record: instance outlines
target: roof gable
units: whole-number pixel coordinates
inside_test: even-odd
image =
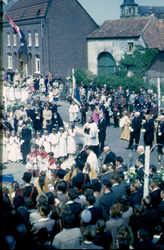
[[[117,20],[108,20],[103,23],[100,28],[95,31],[90,35],[89,34],[88,39],[92,39],[111,38],[119,38],[138,37],[142,35],[144,42],[148,44],[149,48],[157,48],[160,50],[164,50],[164,22],[152,16],[148,16],[150,17],[140,17],[124,18]]]

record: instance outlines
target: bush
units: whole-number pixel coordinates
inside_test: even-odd
[[[89,85],[90,80],[87,75],[87,71],[84,69],[80,69],[80,68],[76,70],[74,75],[75,75],[76,82],[79,86],[82,81],[85,85]]]

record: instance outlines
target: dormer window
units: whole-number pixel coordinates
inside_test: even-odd
[[[22,12],[20,17],[21,19],[24,15],[24,12]]]
[[[35,12],[37,12],[37,16],[40,14],[41,8],[40,8]]]

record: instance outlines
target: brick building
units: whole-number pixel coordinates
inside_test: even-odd
[[[68,74],[69,69],[88,68],[87,59],[87,41],[86,37],[99,27],[97,25],[94,21],[80,4],[77,0],[23,0],[17,0],[7,11],[6,13],[25,34],[25,43],[20,43],[19,37],[15,35],[6,17],[4,15],[3,26],[3,59],[4,69],[9,68],[14,70],[17,68],[19,72],[31,75],[36,74],[46,75],[50,71],[55,77],[64,79]]]

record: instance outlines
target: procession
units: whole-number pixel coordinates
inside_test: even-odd
[[[44,77],[34,77],[28,76],[21,79],[16,69],[12,81],[9,73],[4,72],[4,91],[3,96],[4,102],[3,125],[3,163],[7,168],[11,164],[23,164],[24,172],[22,177],[23,185],[14,180],[9,186],[3,186],[3,202],[9,211],[16,211],[16,215],[9,214],[13,221],[12,225],[9,229],[5,218],[5,233],[10,235],[15,225],[25,230],[23,239],[17,240],[17,246],[25,237],[29,237],[29,247],[37,245],[33,237],[40,231],[40,235],[50,232],[46,242],[56,249],[66,249],[68,237],[62,229],[67,228],[71,233],[76,227],[76,233],[68,247],[73,248],[78,244],[80,249],[79,236],[82,241],[82,235],[88,227],[92,232],[94,236],[91,241],[101,249],[116,249],[117,241],[121,240],[126,230],[126,235],[124,244],[132,249],[139,249],[140,242],[138,238],[137,232],[145,234],[149,231],[149,240],[143,238],[150,249],[156,249],[156,245],[163,241],[163,222],[164,172],[163,168],[164,142],[164,117],[163,113],[164,103],[161,101],[159,114],[157,93],[147,92],[141,88],[139,93],[125,91],[121,86],[117,89],[111,89],[105,85],[101,88],[94,86],[92,82],[87,87],[82,81],[78,87],[79,99],[74,98],[74,87],[72,82],[63,83],[60,79],[54,79],[51,73]],[[138,155],[136,161],[130,165],[116,151],[112,152],[113,145],[105,143],[111,132],[118,129],[122,132],[116,133],[119,140],[124,142],[125,150],[131,152],[135,151]],[[146,159],[146,146],[156,151],[161,161],[159,167],[150,163],[148,177],[149,183],[146,197],[144,183],[146,181],[145,169]],[[69,122],[65,122],[65,116],[58,112],[58,102],[67,103],[67,111]],[[24,210],[20,211],[21,204],[28,212],[28,219],[23,219]],[[105,228],[103,233],[94,234],[95,227],[101,232],[100,224]],[[81,132],[81,140],[76,143],[79,127]],[[42,212],[49,222],[42,223]],[[37,213],[37,217],[33,222],[30,217]],[[139,143],[143,135],[143,145]],[[53,209],[50,215],[49,206]],[[51,229],[45,229],[51,224]],[[59,212],[62,206],[63,212]],[[70,225],[65,226],[65,222]]]
[[[2,220],[2,237],[0,249],[31,250],[66,249],[122,249],[149,250],[164,249],[164,56],[164,5],[162,0],[127,0],[111,1],[89,0],[3,0],[1,4],[0,55],[0,74],[1,140],[0,189]]]

